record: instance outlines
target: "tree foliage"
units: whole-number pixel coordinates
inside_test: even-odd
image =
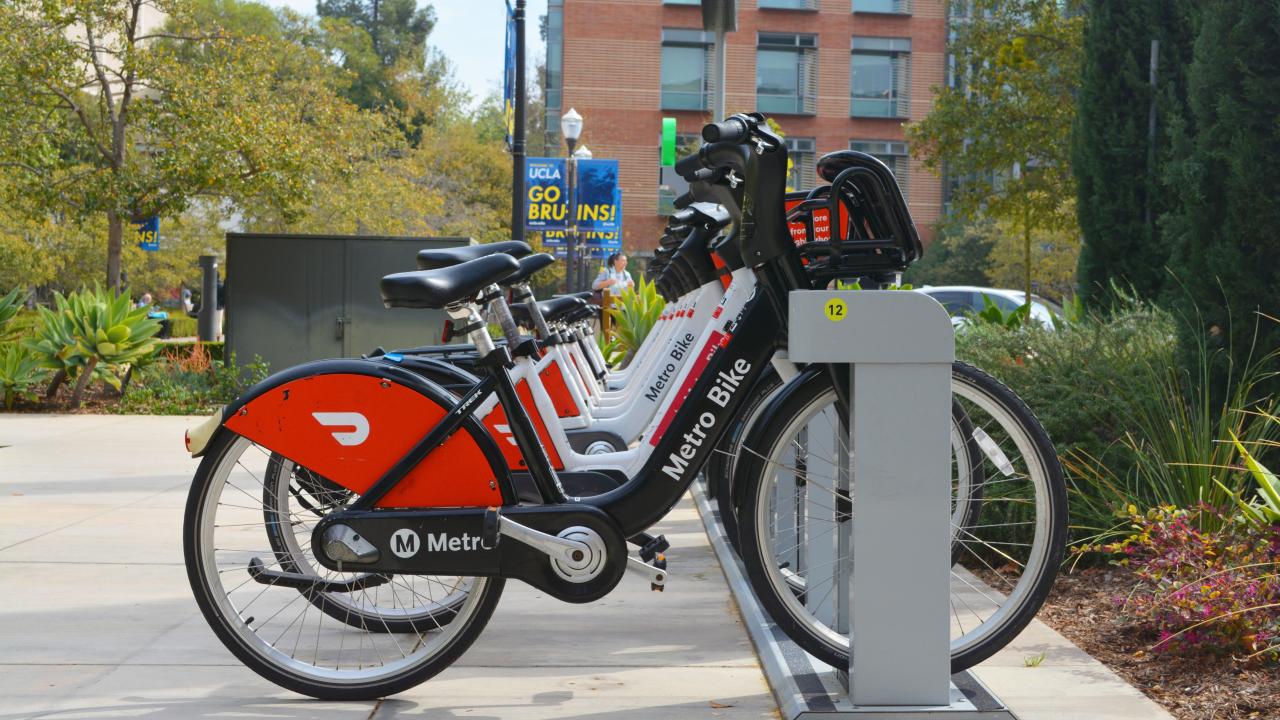
[[[1072,142],[1072,159],[1079,192],[1078,217],[1084,238],[1079,261],[1079,289],[1087,304],[1109,305],[1116,300],[1107,290],[1114,281],[1144,297],[1158,297],[1168,275],[1165,267],[1170,252],[1157,220],[1174,207],[1175,198],[1160,185],[1164,164],[1170,160],[1170,129],[1185,111],[1185,68],[1190,62],[1193,20],[1197,5],[1186,0],[1089,0],[1084,41],[1085,58]],[[1152,41],[1158,41],[1157,80],[1154,92],[1150,82]],[[1153,118],[1155,136],[1149,138]]]
[[[964,179],[952,205],[956,214],[971,221],[986,217],[1002,222],[1020,234],[1025,288],[1030,291],[1033,277],[1037,275],[1031,244],[1036,232],[1075,232],[1074,207],[1068,202],[1076,192],[1068,149],[1080,69],[1082,17],[1073,11],[1075,3],[1058,0],[974,0],[969,18],[957,21],[957,33],[951,45],[960,82],[940,89],[929,115],[906,128],[912,152],[931,169]]]
[[[1280,75],[1280,3],[1248,0],[1216,0],[1203,6],[1193,57],[1188,73],[1189,114],[1173,126],[1172,160],[1166,165],[1166,179],[1177,208],[1165,214],[1160,230],[1171,244],[1170,265],[1177,282],[1165,295],[1188,316],[1203,319],[1203,336],[1188,338],[1187,347],[1226,347],[1236,369],[1244,366],[1248,357],[1280,347],[1280,322],[1258,318],[1256,312],[1280,319],[1280,234],[1280,205],[1274,171],[1280,161]]]
[[[208,6],[180,0],[80,0],[70,3],[15,0],[0,7],[0,105],[7,109],[0,121],[0,163],[10,170],[10,198],[36,217],[61,217],[78,223],[105,217],[107,229],[107,283],[120,286],[124,225],[150,217],[180,213],[197,197],[234,198],[274,206],[286,213],[309,200],[308,176],[316,167],[348,166],[375,145],[379,118],[364,115],[333,93],[322,54],[264,35],[239,35],[208,22]],[[165,12],[165,25],[148,28],[149,13]]]

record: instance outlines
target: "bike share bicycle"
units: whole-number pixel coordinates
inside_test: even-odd
[[[514,347],[493,345],[476,303],[479,295],[521,269],[510,255],[490,255],[449,267],[390,276],[382,284],[388,306],[442,308],[475,346],[475,382],[457,395],[407,368],[381,359],[318,361],[275,374],[227,407],[207,443],[189,495],[183,540],[188,572],[199,606],[217,635],[241,661],[274,683],[317,698],[378,698],[420,683],[451,664],[483,630],[507,579],[519,579],[563,601],[590,602],[612,591],[629,565],[653,580],[661,571],[627,555],[626,542],[662,518],[678,501],[743,410],[750,391],[786,338],[786,293],[814,286],[787,231],[783,197],[787,163],[786,147],[757,114],[739,115],[704,129],[705,146],[680,169],[733,194],[742,213],[731,236],[741,262],[695,345],[677,389],[651,421],[628,463],[639,466],[619,487],[591,497],[568,497],[510,376]],[[953,514],[953,546],[976,543],[980,562],[957,560],[952,573],[979,590],[994,578],[1009,578],[1009,591],[984,593],[990,609],[952,642],[954,669],[991,655],[1029,621],[1043,600],[1060,557],[1066,517],[1061,475],[1042,429],[1009,392],[975,370],[969,405],[993,418],[984,433],[997,452],[982,447],[982,458],[1002,465]],[[812,610],[820,574],[779,555],[801,549],[786,542],[792,516],[778,505],[803,483],[806,492],[829,491],[840,521],[851,521],[852,502],[835,483],[825,484],[809,436],[821,422],[840,423],[840,367],[810,365],[767,402],[743,442],[731,493],[739,498],[740,542],[756,591],[779,625],[800,644],[836,658],[847,654],[848,641]],[[891,174],[871,158],[854,154],[829,200],[849,206],[850,235],[823,260],[837,273],[859,268],[862,242],[876,261],[903,267],[918,255],[914,232]],[[497,396],[536,497],[522,498],[498,441],[476,414],[490,396]],[[292,492],[296,482],[317,489],[300,496]]]

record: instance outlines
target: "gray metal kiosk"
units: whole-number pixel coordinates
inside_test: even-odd
[[[847,437],[807,434],[808,455],[828,458],[838,491],[850,491],[853,522],[839,522],[837,503],[808,494],[793,495],[779,489],[778,503],[792,502],[796,516],[825,519],[842,528],[827,542],[806,541],[798,527],[789,543],[779,529],[779,547],[805,546],[806,558],[786,559],[829,574],[836,592],[805,594],[806,608],[852,638],[848,673],[824,671],[765,618],[741,573],[740,565],[711,520],[706,524],[787,720],[833,715],[899,720],[960,715],[966,718],[1014,718],[970,673],[950,674],[951,487],[937,479],[951,477],[951,368],[954,357],[954,333],[946,312],[930,296],[904,291],[794,291],[789,296],[789,358],[798,363],[849,363],[852,383]],[[704,496],[697,497],[706,518],[715,516]]]

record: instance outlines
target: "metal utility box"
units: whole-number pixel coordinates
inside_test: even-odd
[[[416,253],[421,249],[458,247],[474,243],[466,237],[393,237],[227,233],[225,331],[226,349],[244,363],[259,355],[275,371],[310,360],[334,357],[357,357],[379,346],[389,349],[437,343],[444,318],[442,311],[383,308],[378,283],[385,274],[416,269]]]

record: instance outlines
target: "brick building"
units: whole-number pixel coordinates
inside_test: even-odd
[[[876,154],[894,170],[919,228],[925,237],[942,210],[942,182],[908,155],[901,125],[924,116],[931,106],[933,88],[946,82],[947,0],[738,0],[738,31],[727,34],[726,108],[729,113],[758,110],[777,121],[785,134],[794,163],[791,186],[803,190],[815,185],[814,162],[824,152],[852,148]],[[682,145],[695,146],[700,127],[710,119],[715,87],[714,36],[703,32],[699,0],[549,0],[547,50],[547,128],[558,135],[559,115],[573,107],[586,119],[582,139],[596,157],[619,159],[624,211],[624,246],[632,251],[654,248],[664,222],[659,210],[659,148],[662,117],[676,117]],[[564,149],[558,137],[550,137],[549,146]]]

